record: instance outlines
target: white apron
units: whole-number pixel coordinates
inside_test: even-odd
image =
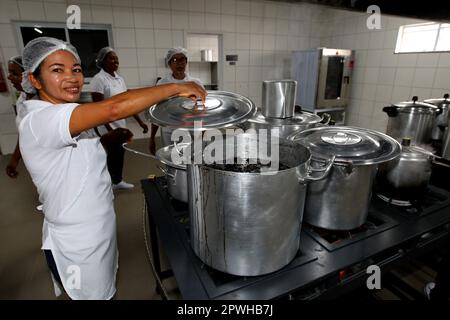
[[[20,147],[24,162],[37,188],[45,217],[43,227],[43,249],[51,250],[65,290],[71,299],[111,299],[116,292],[115,283],[118,260],[116,237],[116,219],[113,204],[113,194],[111,188],[111,180],[106,167],[106,154],[96,134],[91,129],[74,138],[70,137],[69,126],[70,116],[77,104],[67,104],[55,105],[39,100],[29,100],[24,102],[27,113],[21,122],[19,127]]]

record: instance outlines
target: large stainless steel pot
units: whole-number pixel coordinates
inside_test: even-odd
[[[410,147],[410,140],[405,138],[402,142],[402,151],[399,157],[393,160],[380,164],[377,176],[377,192],[394,199],[403,200],[419,199],[423,195],[427,188],[429,183],[432,171],[432,156],[428,155],[428,151],[418,147]]]
[[[258,112],[255,116],[251,118],[246,122],[239,126],[245,130],[252,129],[258,130],[261,129],[266,129],[268,132],[272,129],[278,129],[278,136],[282,138],[287,138],[291,134],[298,131],[317,127],[328,124],[331,118],[327,113],[322,116],[307,112],[301,111],[295,113],[293,117],[282,119],[264,117],[262,113]]]
[[[437,99],[428,99],[423,101],[426,103],[433,104],[441,109],[441,113],[437,117],[432,132],[432,140],[442,140],[445,131],[448,126],[449,119],[450,115],[450,103],[449,94],[444,94],[443,98]]]
[[[371,197],[372,183],[379,163],[391,160],[399,155],[401,148],[399,143],[394,139],[384,134],[371,130],[361,128],[343,127],[327,127],[315,128],[292,134],[289,139],[300,142],[309,148],[312,153],[312,166],[322,164],[321,158],[335,156],[336,158],[329,175],[324,180],[312,182],[308,186],[305,208],[305,222],[317,227],[333,230],[350,230],[361,226],[366,220]]]
[[[267,80],[263,81],[262,94],[262,105],[261,112],[264,117],[271,118],[291,118],[294,114],[297,86],[297,82],[293,80]]]
[[[413,145],[422,145],[427,144],[431,141],[431,136],[436,116],[439,110],[439,108],[433,105],[425,103],[417,102],[418,98],[416,96],[410,101],[403,102],[382,108],[384,112],[386,112],[389,117],[387,128],[387,134],[400,141],[404,138],[410,138]]]
[[[318,170],[323,171],[316,177],[311,177],[318,172],[311,173],[309,165],[311,155],[306,147],[280,138],[279,146],[279,158],[282,168],[266,174],[259,172],[235,172],[233,166],[212,164],[187,164],[189,200],[191,246],[198,257],[206,264],[220,271],[241,276],[255,276],[273,272],[287,265],[295,256],[299,249],[300,231],[302,221],[307,181],[321,179],[329,172],[332,162]],[[239,151],[235,148],[243,148],[245,153],[237,158],[245,158],[252,153],[261,141],[248,134],[242,134],[229,139],[223,146],[225,155],[230,150]]]

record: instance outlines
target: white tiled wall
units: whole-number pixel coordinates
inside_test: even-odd
[[[218,35],[196,34],[187,34],[187,42],[186,49],[188,50],[189,60],[192,61],[201,61],[201,50],[208,49],[212,50],[212,61],[218,61],[219,49],[219,42]]]
[[[385,131],[387,116],[380,110],[388,103],[409,99],[416,94],[421,99],[441,96],[450,89],[450,53],[405,54],[397,55],[393,53],[399,25],[421,22],[417,20],[382,15],[382,30],[368,30],[366,26],[367,14],[350,12],[309,4],[296,4],[255,0],[251,1],[219,0],[50,0],[0,0],[0,61],[4,68],[8,57],[18,54],[18,45],[11,20],[64,21],[60,16],[61,10],[69,4],[80,4],[82,22],[112,24],[114,43],[121,60],[120,72],[130,87],[153,85],[158,76],[165,76],[168,71],[164,64],[164,56],[171,46],[188,46],[183,36],[190,33],[214,33],[223,35],[223,61],[226,54],[237,54],[240,58],[234,67],[222,61],[223,75],[222,89],[244,94],[260,105],[262,80],[290,77],[290,51],[322,46],[352,48],[356,50],[352,94],[347,114],[347,124]],[[13,117],[11,94],[0,94],[0,145],[3,153],[12,152],[16,137],[16,130],[11,124]],[[191,72],[198,72],[197,78],[206,72],[199,66],[191,66]]]
[[[190,33],[213,33],[222,34],[223,40],[224,54],[239,54],[239,60],[236,66],[231,66],[223,62],[223,85],[220,89],[235,91],[250,97],[259,106],[261,99],[261,82],[265,79],[280,79],[289,76],[290,50],[306,49],[320,44],[321,34],[317,31],[318,21],[328,8],[307,4],[296,4],[255,0],[80,0],[0,0],[0,35],[1,61],[4,67],[8,57],[18,54],[18,47],[11,20],[46,21],[51,22],[64,21],[64,8],[69,4],[80,4],[82,22],[89,23],[112,24],[114,43],[119,55],[121,64],[119,72],[125,79],[129,87],[153,85],[158,76],[165,76],[168,71],[164,64],[164,57],[168,49],[173,46],[186,46],[184,35]],[[11,95],[0,94],[0,142],[2,153],[12,152],[15,128],[8,125],[12,118]],[[204,71],[200,66],[198,71],[201,77]]]
[[[388,104],[411,99],[412,95],[417,95],[419,99],[438,98],[450,91],[450,53],[393,54],[399,26],[409,24],[424,22],[423,20],[412,19],[383,15],[381,17],[382,28],[378,30],[369,30],[366,26],[367,14],[332,9],[325,12],[323,16],[323,26],[321,45],[331,47],[337,47],[352,48],[356,50],[355,65],[351,99],[347,114],[347,124],[370,128],[385,132],[388,118],[386,114],[382,112],[382,108]]]

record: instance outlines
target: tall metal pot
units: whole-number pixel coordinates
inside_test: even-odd
[[[444,136],[445,131],[448,126],[448,123],[450,119],[450,103],[449,94],[444,94],[443,98],[437,99],[428,99],[423,101],[426,103],[433,104],[441,109],[440,113],[435,120],[435,124],[432,131],[432,140],[442,140]],[[445,142],[445,140],[442,141]]]
[[[264,117],[262,113],[258,112],[255,116],[251,118],[246,122],[239,126],[245,130],[252,129],[259,131],[259,129],[266,129],[268,132],[272,129],[277,129],[279,138],[286,138],[293,133],[328,124],[331,118],[329,114],[325,114],[321,116],[309,112],[301,111],[295,113],[293,117],[282,119]]]
[[[289,118],[294,115],[295,103],[297,88],[297,82],[293,80],[267,80],[263,81],[262,92],[262,105],[261,112],[264,117],[271,118]]]
[[[410,138],[413,145],[424,145],[430,143],[432,131],[435,123],[435,119],[440,109],[434,105],[418,102],[418,99],[415,95],[411,101],[403,102],[384,107],[383,110],[389,116],[386,134],[400,141],[404,138]]]
[[[236,172],[233,168],[226,165],[218,168],[216,164],[188,164],[187,169],[189,202],[191,246],[198,257],[206,264],[220,271],[241,276],[255,276],[273,272],[287,265],[298,252],[307,181],[322,179],[328,172],[333,161],[311,174],[309,164],[311,156],[306,147],[280,138],[279,149],[279,161],[284,167],[267,174],[260,172]],[[229,150],[236,150],[236,145],[243,146],[248,154],[252,154],[252,149],[257,147],[259,142],[250,135],[243,134],[227,141],[224,145],[224,150],[230,146]]]

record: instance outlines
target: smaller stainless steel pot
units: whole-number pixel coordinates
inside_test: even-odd
[[[172,151],[176,153],[181,159],[184,149],[191,143],[182,143],[170,145],[157,150],[156,156],[135,150],[131,148],[125,143],[122,147],[126,150],[142,156],[148,157],[159,161],[165,165],[165,167],[161,166],[156,166],[165,174],[167,181],[168,191],[171,196],[176,199],[183,202],[188,202],[187,180],[186,165],[184,164],[177,164],[172,159]]]
[[[179,143],[170,145],[157,150],[156,155],[157,159],[162,163],[165,164],[165,168],[160,166],[157,167],[165,174],[167,181],[168,191],[171,196],[176,199],[183,202],[188,202],[188,190],[187,179],[186,164],[176,164],[172,158],[173,151],[180,157],[181,157],[185,148],[191,144],[189,143]]]
[[[317,227],[332,230],[351,230],[359,227],[366,221],[371,197],[372,183],[375,176],[378,164],[395,158],[400,154],[401,146],[396,140],[382,133],[364,128],[337,126],[330,126],[311,129],[292,134],[289,139],[303,144],[308,147],[312,154],[312,165],[323,163],[322,158],[337,157],[328,176],[323,180],[311,182],[308,186],[305,207],[305,222]]]
[[[417,147],[410,147],[410,139],[403,139],[402,144],[402,151],[399,157],[388,162],[380,164],[376,180],[377,188],[377,192],[394,199],[405,200],[417,199],[421,197],[427,189],[431,176],[432,158],[425,149]]]

